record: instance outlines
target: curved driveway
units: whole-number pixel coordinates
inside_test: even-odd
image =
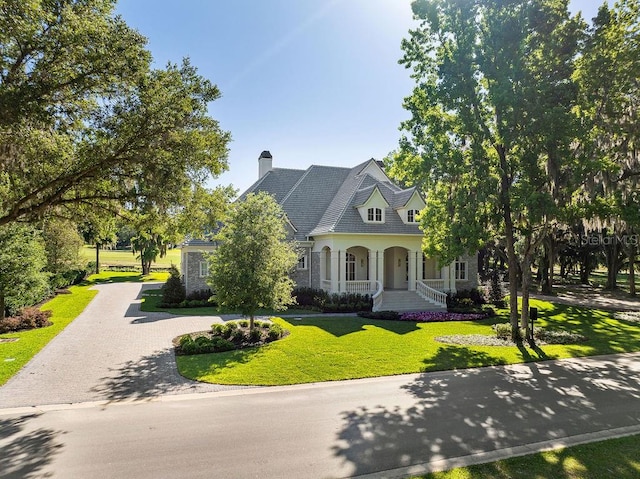
[[[140,310],[142,290],[160,287],[158,283],[113,283],[95,286],[99,292],[85,310],[6,384],[0,388],[0,408],[106,400],[119,400],[191,392],[208,392],[240,388],[231,386],[212,385],[189,381],[178,374],[171,343],[173,338],[184,333],[208,329],[213,322],[223,320],[219,317],[176,316],[165,313],[147,313]]]

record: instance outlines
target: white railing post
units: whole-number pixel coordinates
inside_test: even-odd
[[[383,303],[383,286],[381,281],[376,281],[377,289],[376,293],[372,296],[373,304],[372,311],[377,312],[375,311],[380,311]]]
[[[443,292],[432,288],[426,284],[422,281],[417,281],[417,287],[416,292],[424,299],[432,302],[440,306],[446,307],[446,301],[447,295]]]

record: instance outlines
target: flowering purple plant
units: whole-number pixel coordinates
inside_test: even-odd
[[[487,315],[480,313],[453,313],[441,311],[427,311],[423,312],[410,312],[404,313],[400,316],[400,320],[406,321],[427,322],[460,321],[464,321],[484,319]]]

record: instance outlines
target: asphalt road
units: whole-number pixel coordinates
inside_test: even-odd
[[[129,402],[106,402],[0,410],[0,477],[21,479],[41,477],[66,478],[333,478],[366,475],[370,477],[398,477],[458,463],[472,462],[527,452],[554,445],[640,431],[640,352],[626,355],[580,359],[288,387],[252,389],[183,395],[166,395]]]

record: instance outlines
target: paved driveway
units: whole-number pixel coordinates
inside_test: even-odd
[[[99,292],[83,313],[53,340],[16,375],[0,389],[0,408],[106,400],[119,400],[191,392],[206,392],[235,389],[240,387],[212,385],[189,381],[178,374],[171,345],[172,338],[184,333],[208,329],[213,322],[223,320],[219,317],[184,317],[161,313],[140,312],[141,292],[146,289],[159,288],[159,283],[114,283],[96,286]]]

